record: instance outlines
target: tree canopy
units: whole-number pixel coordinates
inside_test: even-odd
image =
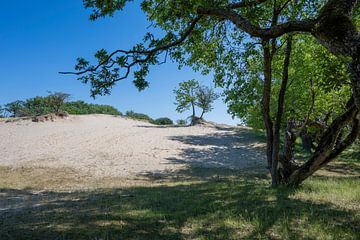
[[[174,90],[176,100],[174,104],[177,106],[176,110],[181,113],[187,110],[192,110],[191,121],[191,125],[195,125],[197,118],[202,119],[204,114],[211,111],[213,108],[212,104],[219,96],[215,92],[213,88],[199,84],[199,82],[193,79],[192,80],[188,80],[180,83],[178,88]],[[201,108],[201,113],[199,117],[196,116],[196,107]]]

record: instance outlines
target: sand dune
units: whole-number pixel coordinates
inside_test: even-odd
[[[144,122],[118,117],[103,115],[86,115],[84,116],[71,116],[67,119],[59,119],[54,122],[34,123],[29,120],[10,123],[0,122],[0,166],[14,168],[70,168],[85,173],[94,178],[111,177],[124,177],[161,172],[173,172],[190,166],[221,167],[236,169],[256,166],[265,162],[262,146],[255,141],[249,140],[245,129],[218,128],[209,126],[181,127],[167,127],[157,126]]]

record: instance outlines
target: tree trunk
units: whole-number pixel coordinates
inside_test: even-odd
[[[305,163],[301,166],[294,170],[287,179],[285,179],[286,184],[293,186],[297,186],[303,182],[306,178],[310,176],[316,171],[330,162],[355,141],[358,135],[359,131],[359,112],[357,108],[354,103],[353,99],[351,99],[351,104],[345,113],[340,116],[334,120],[324,133],[319,143],[319,144],[311,158]],[[351,121],[352,129],[351,131],[344,140],[341,139],[341,135],[342,129]]]
[[[288,81],[289,74],[288,73],[292,48],[292,38],[290,35],[287,39],[287,45],[285,53],[285,57],[283,66],[283,70],[281,86],[280,91],[278,97],[278,106],[276,120],[274,126],[273,134],[274,134],[273,138],[272,153],[272,165],[271,169],[272,181],[272,186],[277,186],[279,183],[279,176],[278,172],[280,144],[280,132],[282,121],[284,111],[285,97]]]
[[[203,119],[203,116],[205,112],[203,109],[202,112],[200,116],[200,119]]]
[[[196,118],[195,111],[195,104],[192,102],[191,101],[192,111],[191,122],[191,126],[195,125]]]
[[[263,96],[261,101],[263,120],[265,125],[267,138],[267,148],[266,153],[267,155],[268,169],[271,170],[272,164],[272,155],[273,133],[273,124],[270,115],[270,105],[271,87],[272,73],[271,64],[272,58],[271,60],[270,46],[269,41],[264,41],[263,43],[264,59],[264,77],[263,92]]]

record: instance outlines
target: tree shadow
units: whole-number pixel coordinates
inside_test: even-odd
[[[326,171],[331,173],[335,173],[348,176],[360,176],[360,166],[355,164],[340,162],[341,163],[336,162],[335,163],[329,164],[323,168]]]
[[[0,215],[0,239],[275,239],[299,239],[303,238],[312,239],[319,237],[338,239],[355,239],[360,237],[360,221],[359,216],[352,212],[327,203],[323,203],[296,198],[296,191],[289,189],[274,189],[268,188],[268,181],[255,175],[250,175],[245,178],[231,179],[224,179],[220,181],[206,181],[197,183],[168,186],[135,187],[123,189],[116,189],[88,192],[71,192],[67,193],[49,192],[35,193],[29,190],[23,190],[1,189],[0,194],[0,203],[11,202],[13,197],[18,197],[22,198],[23,206],[4,203]]]
[[[181,125],[138,125],[135,127],[146,128],[150,128],[151,130],[151,128],[155,129],[153,128],[160,129],[164,129],[179,128],[188,128],[192,126],[183,125],[185,126]]]
[[[179,142],[184,147],[179,154],[172,157],[166,158],[168,164],[172,164],[187,165],[186,169],[182,168],[176,171],[148,172],[143,172],[140,176],[145,176],[152,179],[171,178],[207,177],[220,176],[227,176],[241,173],[243,171],[258,170],[256,171],[264,172],[266,168],[265,151],[262,135],[256,134],[251,130],[239,128],[224,128],[219,132],[203,135],[172,136],[168,138],[172,141]]]

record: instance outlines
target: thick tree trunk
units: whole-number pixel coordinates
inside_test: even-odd
[[[317,22],[313,31],[313,35],[326,47],[332,52],[337,55],[350,56],[352,60],[350,67],[351,78],[352,82],[353,94],[356,106],[360,109],[360,34],[352,20],[353,14],[353,10],[358,0],[329,0],[327,4],[323,8],[320,13]]]

